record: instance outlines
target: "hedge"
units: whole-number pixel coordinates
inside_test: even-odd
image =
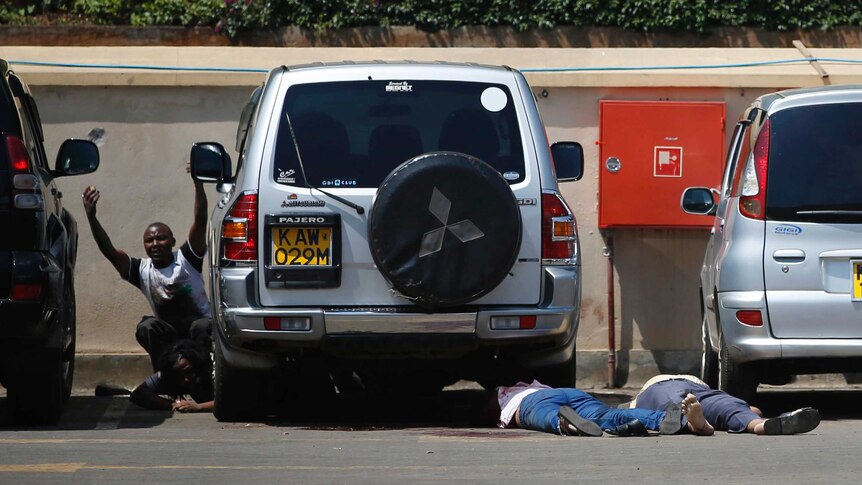
[[[7,0],[0,8],[0,25],[62,24],[208,26],[232,38],[246,31],[294,26],[319,31],[346,27],[369,26],[414,26],[427,31],[446,30],[466,26],[509,26],[518,30],[545,29],[561,26],[608,26],[640,31],[703,32],[719,26],[742,26],[781,31],[799,28],[809,30],[828,30],[838,26],[862,26],[862,0],[740,0],[736,2],[721,0],[509,0],[157,0]]]

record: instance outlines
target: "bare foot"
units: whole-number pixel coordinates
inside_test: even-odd
[[[708,436],[714,434],[714,428],[705,418],[701,404],[693,394],[689,393],[684,399],[681,404],[682,412],[687,418],[687,428],[693,433],[697,435],[703,435]]]

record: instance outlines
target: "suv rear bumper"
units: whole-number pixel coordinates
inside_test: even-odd
[[[0,256],[4,281],[0,285],[0,342],[0,347],[15,348],[32,343],[54,347],[60,347],[60,325],[56,324],[59,318],[63,285],[62,270],[55,260],[47,253],[39,251],[5,251]],[[13,301],[10,294],[12,286],[16,283],[29,283],[42,285],[42,294],[37,299],[25,301]]]
[[[247,296],[253,294],[253,270],[234,268],[221,271],[219,293],[222,304],[217,319],[217,328],[225,359],[229,366],[250,369],[264,369],[274,367],[287,354],[298,349],[317,349],[345,358],[464,358],[479,353],[490,355],[517,349],[516,359],[524,366],[533,367],[557,364],[571,357],[579,321],[580,281],[580,267],[544,267],[544,296],[537,306],[500,306],[460,309],[447,312],[427,313],[411,307],[267,308],[249,305]],[[308,318],[311,329],[304,331],[281,331],[265,330],[264,317],[291,317]],[[530,329],[495,330],[491,328],[492,318],[505,316],[536,316],[536,326]]]

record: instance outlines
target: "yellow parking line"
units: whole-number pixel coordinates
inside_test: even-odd
[[[74,473],[87,465],[84,463],[54,463],[52,464],[0,464],[0,472],[34,473]]]

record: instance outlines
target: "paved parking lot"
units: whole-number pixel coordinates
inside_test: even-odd
[[[0,483],[138,482],[271,483],[390,483],[446,481],[464,482],[535,481],[546,483],[594,481],[628,481],[647,482],[731,480],[736,483],[774,482],[802,483],[855,481],[862,466],[857,460],[862,441],[862,390],[769,390],[760,393],[760,403],[769,414],[805,405],[820,407],[825,421],[810,435],[767,437],[718,433],[713,437],[684,436],[633,438],[567,438],[516,429],[499,430],[476,421],[487,394],[472,386],[448,388],[438,399],[427,401],[341,399],[288,409],[262,423],[219,423],[209,414],[185,415],[145,411],[130,405],[126,397],[73,396],[59,426],[28,429],[0,427]],[[612,404],[626,399],[630,391],[596,394]],[[0,398],[0,413],[6,401]]]

